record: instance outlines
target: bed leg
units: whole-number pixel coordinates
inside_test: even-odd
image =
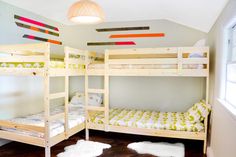
[[[45,157],[51,157],[51,150],[49,146],[46,146],[45,149]]]
[[[85,131],[86,140],[88,141],[89,139],[89,129],[87,127]]]
[[[203,150],[203,154],[206,154],[207,144],[207,140],[204,140]]]

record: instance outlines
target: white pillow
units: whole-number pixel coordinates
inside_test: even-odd
[[[85,97],[84,93],[76,92],[76,93],[72,98],[70,102],[70,105],[79,106],[84,107]],[[103,98],[102,99],[102,94],[96,94],[93,93],[89,94],[88,100],[88,104],[94,106],[101,106]]]
[[[96,106],[101,106],[102,102],[102,94],[97,94],[91,93],[93,94],[89,94],[88,103],[89,105]]]
[[[84,93],[80,93],[76,92],[76,93],[72,98],[70,102],[70,105],[76,106],[80,107],[78,106],[83,107],[84,107],[85,96]]]
[[[203,58],[204,56],[203,52],[193,52],[189,54],[189,58]],[[204,47],[206,44],[206,39],[200,39],[202,40],[198,40],[194,45],[194,47]],[[202,64],[190,64],[189,63],[188,68],[193,69],[203,69],[204,67],[204,65]]]

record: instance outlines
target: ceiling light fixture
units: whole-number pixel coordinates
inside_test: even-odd
[[[96,3],[90,0],[80,0],[72,5],[69,10],[68,14],[68,18],[73,22],[81,24],[95,24],[100,23],[104,21],[104,13],[100,6]]]

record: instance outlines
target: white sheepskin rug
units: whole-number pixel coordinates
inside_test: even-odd
[[[132,143],[127,146],[128,148],[136,151],[137,153],[142,154],[150,154],[155,156],[164,157],[184,157],[185,153],[184,145],[181,143],[172,144],[168,143],[161,143],[143,142],[139,142],[135,143]]]
[[[103,153],[103,149],[107,149],[111,147],[111,145],[97,142],[81,140],[80,140],[76,142],[78,143],[77,144],[66,147],[65,148],[65,152],[58,154],[57,157],[96,157],[102,154]]]

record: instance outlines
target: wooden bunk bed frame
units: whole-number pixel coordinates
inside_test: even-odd
[[[159,76],[182,77],[202,77],[206,78],[206,102],[208,105],[209,81],[209,47],[172,47],[170,48],[155,48],[133,49],[122,49],[106,50],[104,60],[104,68],[100,69],[92,68],[94,69],[88,69],[89,65],[86,66],[85,85],[85,94],[86,116],[86,139],[89,139],[89,129],[108,131],[114,132],[136,134],[145,135],[166,137],[187,139],[200,140],[204,141],[203,152],[206,153],[207,141],[208,122],[208,118],[205,118],[204,123],[204,131],[198,132],[178,131],[137,128],[118,126],[109,125],[109,76]],[[104,95],[103,107],[96,107],[88,105],[88,93],[103,93]],[[89,83],[88,76],[104,76],[104,89],[90,89],[88,85]],[[171,64],[175,65],[175,68],[168,69],[164,69],[160,68],[158,69],[152,68],[154,69],[137,68],[133,65],[159,65],[162,64]],[[95,124],[90,121],[90,116],[95,112],[104,112],[104,124]],[[188,58],[189,54],[194,52],[202,52],[205,56],[201,58]],[[198,65],[200,64],[205,66],[201,69],[194,69],[186,68],[186,65],[190,65],[193,64]],[[129,68],[113,68],[112,65],[131,65]]]
[[[33,131],[45,134],[44,135],[44,138],[40,138],[32,136],[23,135],[16,133],[8,131],[0,130],[0,138],[15,141],[33,145],[43,147],[45,147],[45,156],[50,157],[51,155],[50,148],[56,144],[64,140],[77,133],[85,128],[85,123],[80,124],[70,129],[68,125],[68,112],[69,90],[69,76],[85,76],[85,69],[73,69],[69,68],[69,64],[79,64],[85,66],[85,60],[70,58],[70,54],[75,55],[81,55],[88,59],[88,55],[87,51],[78,50],[73,48],[65,47],[65,56],[64,60],[65,64],[65,68],[50,68],[50,43],[40,43],[38,44],[32,44],[10,45],[6,45],[0,46],[0,52],[3,52],[11,56],[4,57],[0,57],[0,62],[9,63],[15,62],[20,63],[38,62],[44,64],[44,68],[6,68],[0,67],[0,75],[5,76],[39,76],[44,78],[44,106],[45,116],[44,114],[45,123],[44,127],[42,127],[31,125],[25,125],[7,121],[5,120],[0,120],[0,126],[3,127],[18,129],[28,131]],[[56,93],[49,93],[50,89],[50,77],[65,77],[65,91]],[[56,115],[50,116],[50,100],[57,99],[59,98],[65,98],[65,108],[64,112]],[[60,134],[50,138],[50,122],[59,118],[65,118],[64,131]]]

